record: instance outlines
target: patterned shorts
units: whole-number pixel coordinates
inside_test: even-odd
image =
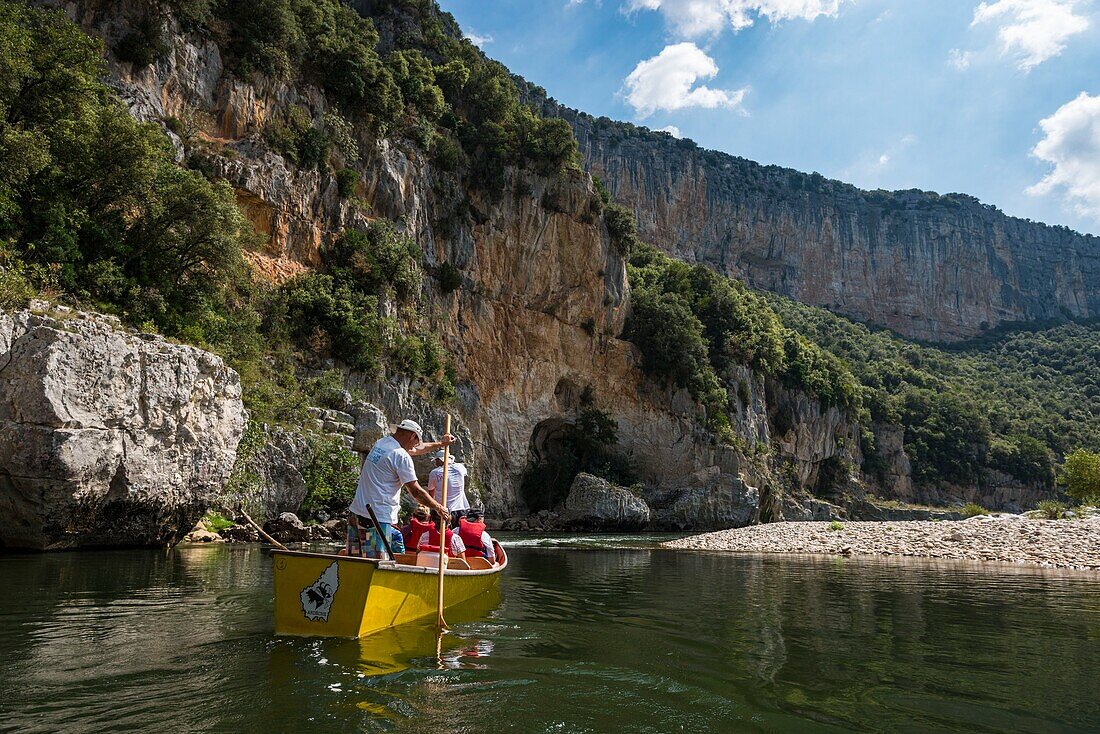
[[[371,520],[349,512],[347,526],[347,551],[348,555],[366,555],[381,558],[386,558],[385,549],[377,530]],[[390,537],[392,525],[385,523],[379,523],[381,531]]]

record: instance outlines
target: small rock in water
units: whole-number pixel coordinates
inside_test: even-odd
[[[281,514],[276,518],[265,523],[264,530],[277,540],[281,542],[308,542],[311,538],[311,532],[294,513],[285,512]]]

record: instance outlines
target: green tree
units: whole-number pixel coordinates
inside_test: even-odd
[[[1058,475],[1058,482],[1065,487],[1068,495],[1081,502],[1100,502],[1100,454],[1080,448],[1067,455]]]

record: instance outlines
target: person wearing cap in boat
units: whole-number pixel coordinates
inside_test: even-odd
[[[496,563],[496,556],[493,539],[485,529],[482,509],[478,508],[470,508],[459,520],[457,531],[466,549],[465,556],[482,557],[494,564]]]
[[[444,467],[445,452],[440,450],[435,453],[433,460],[435,467],[429,474],[428,485],[428,491],[436,501],[442,502],[442,486],[444,471],[447,471],[447,506],[450,513],[450,527],[456,527],[460,519],[470,507],[465,492],[465,482],[468,472],[464,464],[456,461],[453,455],[449,457],[448,466]]]
[[[363,552],[370,557],[382,557],[385,548],[380,538],[389,536],[398,519],[401,490],[406,490],[418,503],[445,514],[447,509],[418,484],[412,457],[425,454],[451,444],[456,439],[451,435],[444,435],[440,441],[426,443],[422,441],[423,430],[416,422],[406,419],[397,425],[392,434],[379,439],[365,458],[354,498],[349,507],[347,545],[348,555],[358,555]],[[374,528],[369,516],[368,505],[374,510],[380,528]]]

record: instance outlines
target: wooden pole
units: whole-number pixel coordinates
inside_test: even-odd
[[[239,510],[241,514],[252,527],[264,538],[273,545],[282,550],[288,550],[288,548],[265,532],[241,507]]]
[[[447,545],[445,533],[448,519],[445,515],[441,515],[439,525],[439,554],[438,577],[438,626],[442,629],[448,629],[444,617],[444,573]],[[445,446],[444,450],[441,503],[446,511],[447,506],[449,463],[449,446]],[[451,415],[448,414],[446,420],[445,436],[451,433]]]

